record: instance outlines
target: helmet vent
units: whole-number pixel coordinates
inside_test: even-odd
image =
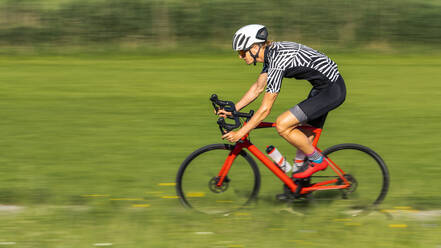
[[[266,41],[267,39],[268,33],[266,28],[264,27],[262,28],[257,32],[256,37],[256,38],[261,39]]]
[[[248,36],[245,41],[244,44],[244,46],[242,50],[248,49],[247,45],[248,43],[249,38],[250,40],[250,36]]]
[[[241,35],[236,34],[233,39],[233,49],[236,49],[237,45],[238,37]]]
[[[243,34],[238,34],[236,38],[235,39],[234,44],[234,48],[237,49],[238,49],[239,44],[238,44],[240,39],[242,35]]]
[[[247,35],[242,35],[237,46],[240,47],[241,47],[245,39],[245,36]]]

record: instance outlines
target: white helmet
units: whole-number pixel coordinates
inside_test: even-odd
[[[268,34],[266,27],[262,25],[258,24],[252,24],[244,26],[237,31],[233,37],[233,40],[232,44],[233,50],[238,51],[243,50],[247,50],[255,43],[259,43],[266,42]]]

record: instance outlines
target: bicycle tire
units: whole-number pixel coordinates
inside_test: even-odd
[[[229,144],[212,144],[200,148],[193,152],[184,160],[179,169],[176,178],[176,191],[181,203],[186,207],[204,213],[227,213],[241,208],[247,205],[257,198],[260,187],[260,173],[256,163],[253,159],[246,151],[242,150],[235,160],[227,176],[229,181],[225,192],[214,192],[210,187],[210,183],[218,174],[227,156],[235,147]],[[250,185],[250,190],[246,192],[246,196],[233,204],[228,205],[218,204],[210,201],[214,199],[231,199],[226,197],[224,193],[232,189],[234,191],[228,193],[228,197],[234,198],[234,193],[240,192],[242,195],[244,191],[238,191],[239,183],[246,180],[253,181]],[[203,178],[193,181],[186,179],[190,177],[197,177],[200,176]],[[194,187],[199,191],[191,193]],[[191,167],[197,167],[200,163],[201,167],[192,169]],[[208,202],[205,208],[204,201]],[[207,175],[201,176],[204,172]],[[252,174],[251,178],[246,177]],[[210,206],[211,203],[217,206]]]
[[[335,162],[339,167],[345,171],[345,175],[349,175],[355,179],[356,187],[352,193],[352,195],[356,194],[360,199],[355,199],[358,203],[353,206],[355,208],[359,208],[364,209],[376,206],[384,200],[388,191],[390,178],[388,169],[383,159],[374,151],[366,146],[350,143],[345,143],[332,146],[323,151],[323,155]],[[379,166],[376,170],[373,165],[368,168],[361,165],[368,165],[368,163]],[[368,194],[363,196],[367,199],[363,199],[360,198],[360,194]],[[364,190],[368,192],[359,193],[359,190]],[[362,153],[352,153],[356,151],[361,152]],[[375,172],[375,175],[371,173],[366,172]],[[345,193],[345,190],[340,191]]]

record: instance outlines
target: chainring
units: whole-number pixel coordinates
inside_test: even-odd
[[[290,188],[285,184],[284,183],[283,188],[284,194],[289,197],[288,198],[292,199],[305,198],[309,198],[311,194],[311,192],[309,193],[296,195],[294,191],[293,193]],[[307,179],[295,179],[294,182],[297,186],[306,187],[312,186],[311,185],[310,178],[305,178]]]

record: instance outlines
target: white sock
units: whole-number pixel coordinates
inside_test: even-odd
[[[298,149],[296,153],[295,160],[295,164],[297,160],[298,161],[303,161],[300,163],[304,163],[303,162],[306,158],[306,154],[302,151]]]
[[[306,154],[302,151],[299,148],[296,153],[292,170],[294,172],[298,170],[303,164],[306,159]]]

